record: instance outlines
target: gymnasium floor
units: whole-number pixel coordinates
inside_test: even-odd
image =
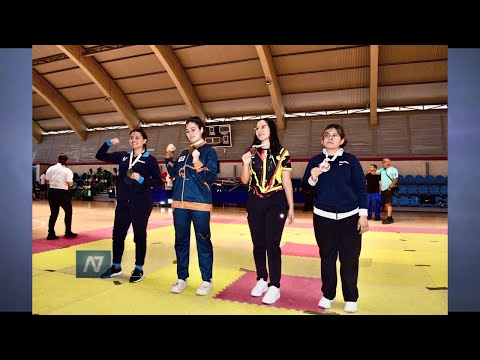
[[[79,233],[79,238],[46,241],[49,213],[48,201],[42,200],[32,202],[32,250],[33,286],[32,313],[50,315],[98,314],[213,315],[315,315],[329,314],[348,315],[343,310],[344,305],[339,277],[337,296],[331,309],[325,311],[317,305],[321,295],[320,262],[312,226],[312,214],[296,210],[294,223],[285,227],[282,240],[282,268],[281,299],[273,305],[263,305],[260,298],[252,298],[249,293],[255,282],[254,266],[251,241],[244,208],[214,208],[211,225],[212,239],[214,246],[213,290],[207,297],[198,296],[194,293],[201,281],[194,238],[191,242],[189,286],[180,294],[172,294],[169,290],[176,277],[173,218],[170,208],[154,208],[149,222],[147,255],[144,267],[145,277],[140,283],[129,283],[128,279],[133,268],[135,251],[131,229],[125,242],[125,250],[122,262],[123,275],[112,279],[76,278],[76,250],[110,250],[115,203],[73,201],[73,231]],[[394,212],[395,224],[385,225],[370,220],[370,231],[363,235],[359,277],[359,311],[353,315],[382,315],[427,314],[444,315],[448,314],[448,222],[446,213],[430,213],[398,212]],[[56,235],[64,234],[64,214],[62,209],[56,224]]]

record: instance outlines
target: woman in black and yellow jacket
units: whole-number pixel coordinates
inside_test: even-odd
[[[266,304],[274,304],[280,297],[280,290],[281,268],[282,262],[280,244],[285,223],[287,219],[289,224],[294,221],[294,207],[291,174],[292,169],[290,156],[288,150],[282,147],[279,141],[276,124],[272,119],[258,121],[255,130],[255,134],[251,149],[242,156],[243,166],[241,176],[242,183],[249,183],[249,192],[246,207],[249,226],[253,244],[253,253],[257,276],[257,282],[251,292],[251,296],[259,297],[266,293],[261,301]]]

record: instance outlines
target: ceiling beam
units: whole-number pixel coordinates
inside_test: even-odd
[[[95,46],[85,49],[82,55],[82,56],[86,57],[87,56],[92,56],[98,53],[115,50],[120,49],[127,47],[136,46],[134,45],[97,45],[99,46]]]
[[[58,114],[64,119],[72,130],[79,136],[81,140],[85,140],[86,136],[86,126],[81,117],[71,104],[67,101],[63,95],[59,92],[46,80],[36,71],[32,69],[33,73],[32,78],[32,88],[55,109]]]
[[[80,45],[57,45],[70,59],[76,63],[97,86],[107,98],[113,106],[123,117],[125,122],[129,127],[132,130],[139,127],[142,121],[141,121],[139,116],[122,91],[110,77],[98,64],[93,57],[86,57],[82,56],[85,51]]]
[[[37,144],[41,142],[42,138],[43,130],[38,124],[37,122],[32,120],[32,135],[33,139]]]
[[[200,117],[204,122],[206,119],[206,115],[198,96],[188,76],[170,46],[166,45],[150,45],[151,48],[168,73],[183,99],[191,115]]]
[[[285,129],[286,124],[285,121],[285,111],[280,88],[273,60],[270,49],[268,45],[255,45],[263,70],[268,88],[272,101],[273,106],[277,121],[277,127],[282,130]]]
[[[370,108],[370,125],[377,125],[378,123],[377,109],[378,105],[378,71],[379,49],[379,45],[370,45],[370,102],[369,100]]]

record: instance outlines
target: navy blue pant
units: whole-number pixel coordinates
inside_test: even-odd
[[[376,193],[367,193],[368,201],[368,219],[371,219],[372,215],[372,205],[375,216],[375,219],[380,219],[381,206],[382,198],[380,193],[378,192],[374,192]]]
[[[135,265],[143,266],[145,258],[147,246],[147,226],[149,217],[153,207],[153,200],[145,199],[139,199],[141,200],[129,201],[118,201],[115,211],[115,215],[112,239],[113,239],[113,263],[121,263],[124,250],[124,243],[130,224],[133,227],[135,247]]]
[[[332,300],[335,298],[337,285],[337,269],[336,267],[337,257],[340,261],[340,272],[344,301],[356,302],[359,296],[357,286],[359,267],[359,260],[361,249],[361,242],[362,236],[357,228],[359,217],[358,213],[347,218],[340,220],[335,220],[319,216],[314,214],[313,222],[316,240],[319,250],[321,261],[321,268],[322,290],[323,294],[327,299]]]
[[[200,270],[203,282],[212,280],[213,256],[213,248],[211,240],[210,225],[210,211],[204,211],[175,208],[173,212],[175,235],[175,249],[177,260],[177,273],[178,279],[186,280],[189,276],[189,265],[190,245],[191,223],[193,223],[195,234]]]
[[[267,264],[267,257],[268,255],[269,286],[275,286],[280,289],[281,268],[282,262],[280,244],[283,231],[288,213],[288,204],[284,191],[280,191],[266,198],[260,198],[257,196],[249,193],[246,207],[250,231],[253,244],[253,253],[258,281],[262,277],[266,282],[268,277]]]

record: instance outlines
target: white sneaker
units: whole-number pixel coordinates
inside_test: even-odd
[[[187,286],[188,285],[186,280],[178,279],[172,286],[170,290],[172,293],[176,293],[178,294],[182,292]]]
[[[324,297],[322,297],[319,302],[318,305],[318,306],[323,308],[328,309],[331,307],[334,300],[330,300]]]
[[[354,313],[358,311],[358,307],[357,302],[350,302],[346,301],[345,304],[344,311],[347,312]]]
[[[274,286],[270,286],[267,291],[265,295],[262,299],[262,302],[266,304],[272,304],[276,302],[280,297],[280,289]]]
[[[213,288],[212,282],[207,281],[203,281],[199,287],[196,291],[196,294],[199,295],[204,296],[209,294]]]
[[[254,288],[253,288],[251,292],[251,296],[258,297],[262,296],[263,293],[267,292],[268,288],[268,283],[264,280],[261,278],[256,284]]]

